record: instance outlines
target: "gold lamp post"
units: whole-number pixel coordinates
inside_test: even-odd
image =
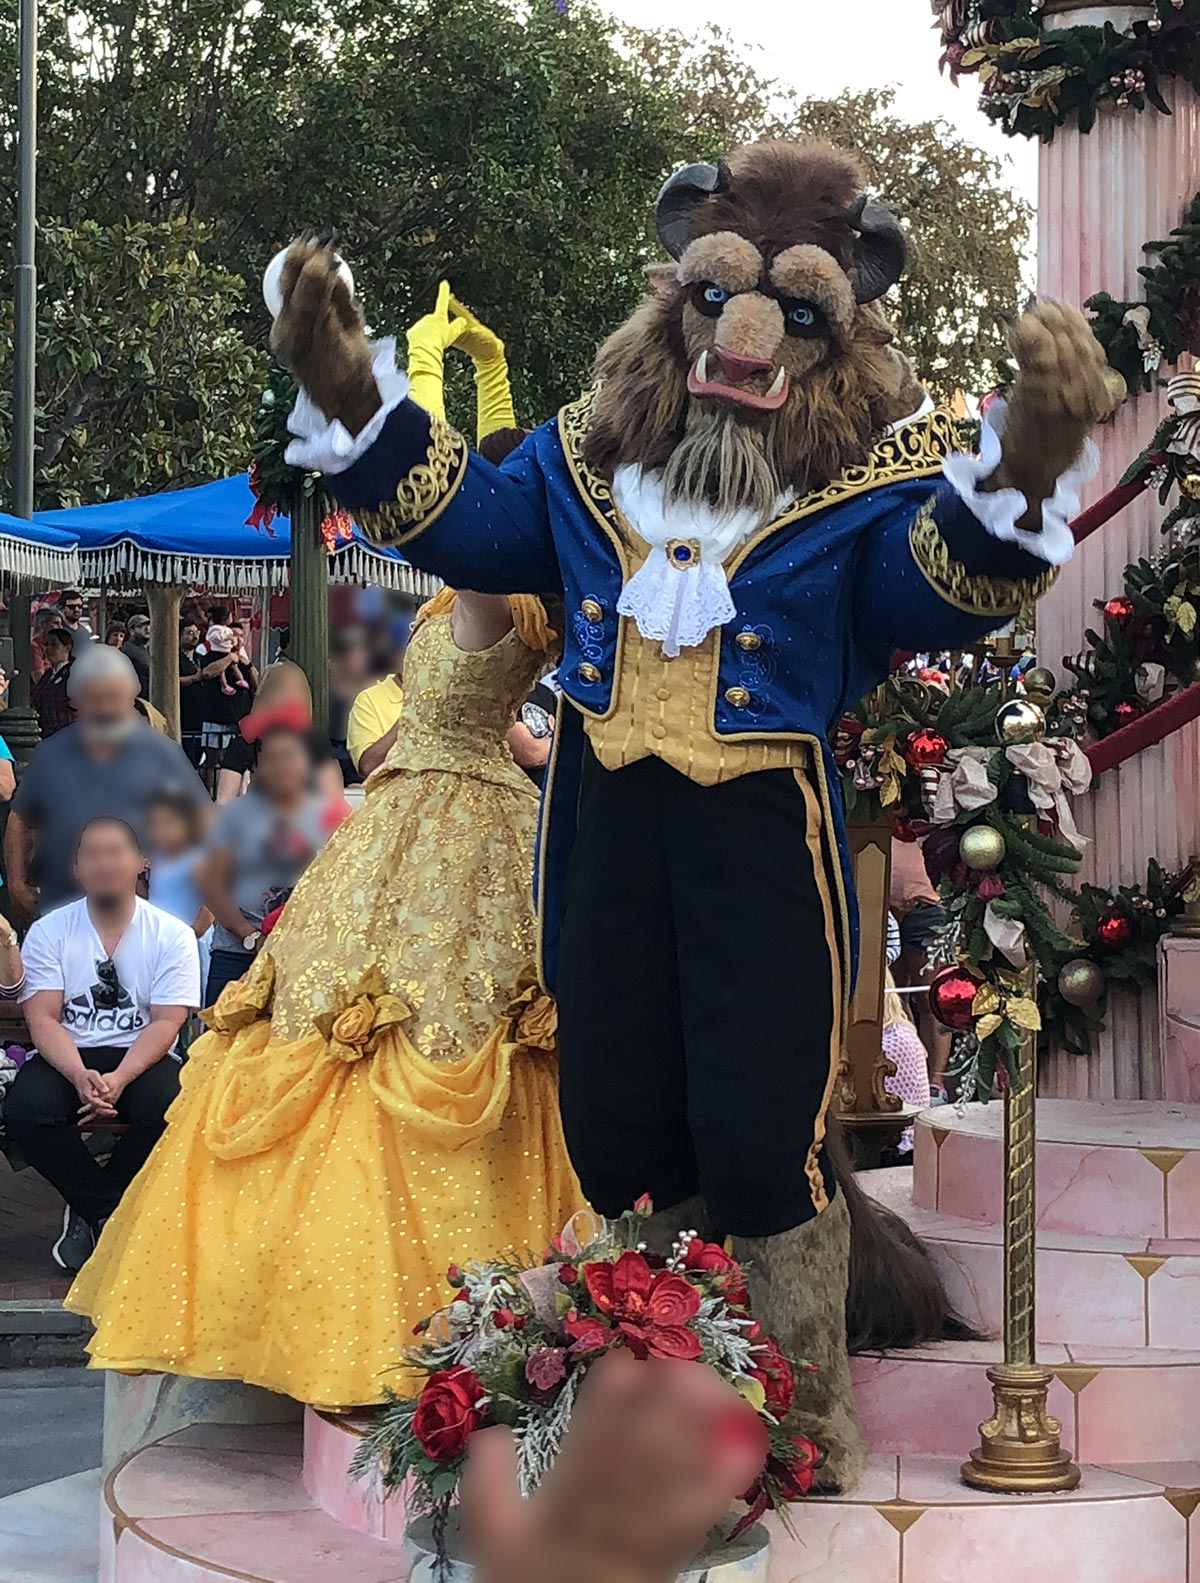
[[[1080,1483],[1080,1469],[1060,1447],[1061,1423],[1047,1411],[1051,1371],[1036,1362],[1036,1030],[1027,1030],[1021,1040],[1016,1077],[1004,1089],[1004,1362],[987,1370],[993,1393],[993,1416],[980,1425],[980,1443],[961,1470],[964,1481],[973,1488],[1000,1493],[1040,1493],[1073,1489]],[[1002,740],[1028,740],[1041,734],[1045,724],[1039,701],[1023,700],[1024,718],[1006,704],[996,720]],[[1032,960],[1017,975],[1014,993],[1036,1001],[1038,972]],[[1014,737],[1001,720],[1006,712],[1024,734]]]

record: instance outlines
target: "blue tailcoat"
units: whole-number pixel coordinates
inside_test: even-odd
[[[836,836],[852,960],[856,931],[843,806],[829,739],[841,715],[886,677],[893,651],[962,647],[1001,625],[1048,570],[1042,562],[990,536],[939,474],[956,437],[950,415],[934,411],[884,436],[866,463],[796,503],[736,551],[726,564],[737,617],[720,630],[710,730],[729,740],[787,738],[811,743],[825,811]],[[553,987],[564,879],[572,845],[587,716],[603,718],[611,707],[628,623],[615,607],[632,566],[626,531],[619,527],[607,482],[587,468],[581,452],[591,401],[589,394],[534,432],[499,468],[468,450],[462,437],[408,399],[392,412],[366,455],[326,483],[372,537],[397,545],[412,562],[458,587],[497,593],[562,592],[567,613],[560,678],[565,697],[540,822],[537,875],[544,980]],[[746,628],[758,633],[762,644],[748,652],[733,641]]]

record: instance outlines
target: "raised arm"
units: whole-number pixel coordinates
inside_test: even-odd
[[[289,250],[282,277],[283,306],[271,332],[275,353],[292,368],[303,390],[290,420],[298,438],[287,451],[289,460],[323,473],[328,487],[376,542],[402,549],[406,558],[455,585],[497,594],[557,588],[559,578],[543,478],[532,441],[521,447],[498,469],[469,451],[464,437],[410,398],[408,378],[394,367],[394,343],[367,341],[361,315],[330,246],[300,241]]]
[[[980,457],[954,455],[945,464],[945,481],[913,508],[885,513],[860,545],[855,568],[856,629],[882,648],[956,647],[997,628],[1048,588],[1075,547],[1068,521],[1079,509],[1079,487],[1095,472],[1096,458],[1088,431],[1111,412],[1118,394],[1103,352],[1081,314],[1061,303],[1037,303],[1015,325],[1009,342],[1020,372],[1007,408],[997,402],[985,418]]]

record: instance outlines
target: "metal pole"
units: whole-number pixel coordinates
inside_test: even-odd
[[[289,656],[306,672],[312,692],[314,729],[322,735],[328,734],[328,576],[327,555],[318,535],[322,496],[317,492],[300,489],[291,517],[290,586],[290,631]]]
[[[1004,1362],[987,1371],[993,1390],[993,1417],[980,1425],[981,1443],[961,1469],[963,1480],[974,1488],[1003,1493],[1033,1493],[1074,1489],[1080,1481],[1080,1470],[1060,1447],[1061,1424],[1047,1410],[1050,1371],[1036,1362],[1036,1033],[1029,1032],[1022,1041],[1017,1082],[1010,1082],[1004,1095]],[[1014,993],[1037,1000],[1037,968],[1032,964],[1023,971]]]
[[[18,191],[14,270],[14,369],[11,485],[13,514],[27,520],[32,518],[34,499],[36,288],[37,33],[37,0],[19,0]],[[7,706],[0,716],[0,727],[20,770],[39,739],[36,713],[30,709],[31,629],[29,596],[15,593],[9,585],[9,630],[14,646],[14,671]]]

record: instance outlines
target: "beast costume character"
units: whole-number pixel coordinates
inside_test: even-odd
[[[865,197],[858,163],[826,146],[771,143],[677,172],[657,200],[658,235],[674,263],[654,272],[655,293],[599,352],[596,385],[495,468],[411,400],[386,343],[371,347],[331,248],[305,241],[290,250],[273,342],[303,384],[289,459],[317,469],[367,532],[456,586],[496,592],[561,590],[566,605],[561,710],[537,853],[544,974],[559,1000],[562,1109],[572,1160],[592,1204],[614,1216],[650,1191],[662,1240],[686,1226],[730,1236],[750,1271],[755,1312],[789,1351],[821,1366],[803,1379],[803,1429],[827,1449],[826,1483],[848,1488],[863,1462],[848,1376],[844,1312],[851,1225],[824,1147],[855,953],[855,918],[843,816],[828,738],[843,712],[886,676],[893,650],[961,647],[990,632],[1046,587],[1069,550],[1070,488],[1057,482],[1111,403],[1103,356],[1080,315],[1048,303],[1025,317],[1012,336],[1020,369],[1002,451],[993,437],[985,460],[953,455],[954,423],[923,396],[874,304],[902,275],[906,244],[895,218]]]

